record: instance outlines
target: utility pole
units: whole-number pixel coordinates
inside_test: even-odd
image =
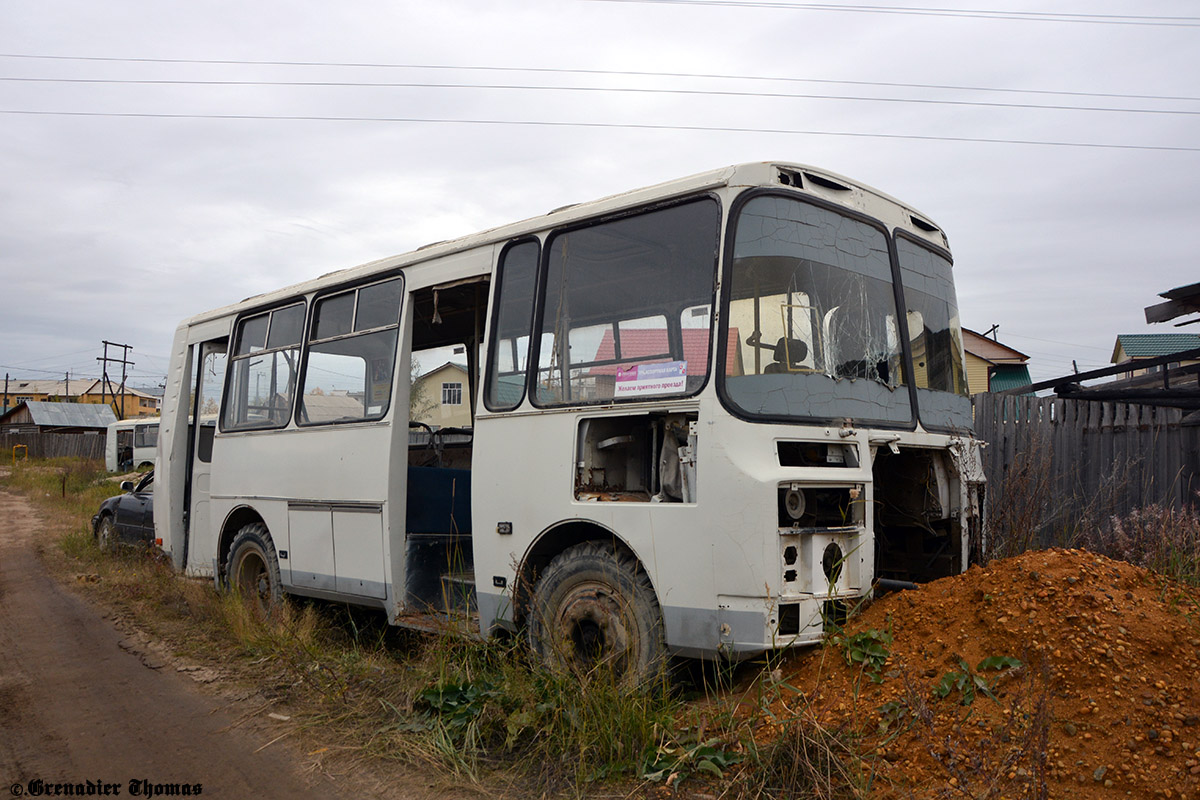
[[[70,380],[69,375],[69,370],[65,374],[65,384],[63,402],[71,402],[70,398],[69,383]]]
[[[128,367],[135,363],[127,359],[128,354],[132,347],[126,344],[116,344],[103,339],[104,351],[104,356],[96,360],[103,362],[102,373],[102,389],[101,402],[105,403],[105,388],[106,384],[111,390],[111,383],[108,376],[107,365],[110,362],[122,364],[122,376],[120,390],[120,403],[117,413],[118,419],[125,419],[124,408],[125,386]],[[122,358],[108,357],[108,351],[109,346],[122,348]],[[117,400],[117,391],[112,391],[113,401]]]
[[[4,388],[3,409],[3,413],[8,412],[9,401],[8,396],[9,398],[9,374],[6,371]]]

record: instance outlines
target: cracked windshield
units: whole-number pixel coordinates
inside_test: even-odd
[[[903,371],[902,352],[886,237],[878,228],[827,209],[789,198],[763,195],[748,201],[737,217],[728,306],[727,361],[724,378],[726,399],[747,415],[770,418],[833,419],[847,418],[896,424],[909,422],[913,414]]]

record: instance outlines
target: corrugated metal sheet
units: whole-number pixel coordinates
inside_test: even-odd
[[[996,365],[990,379],[990,392],[997,392],[1029,386],[1033,383],[1027,365]]]
[[[109,424],[116,421],[116,417],[111,407],[106,405],[79,403],[60,403],[31,401],[26,403],[31,415],[33,423],[41,427],[72,427],[106,429]]]

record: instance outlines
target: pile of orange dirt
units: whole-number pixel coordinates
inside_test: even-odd
[[[869,755],[859,763],[875,795],[902,797],[1070,797],[1074,799],[1125,797],[1200,798],[1200,593],[1133,566],[1084,551],[1062,549],[1031,552],[877,600],[855,618],[828,645],[789,655],[773,674],[775,682],[762,701],[770,704],[774,720],[755,731],[762,744],[797,735],[797,726],[815,723]],[[845,654],[858,655],[849,665]]]

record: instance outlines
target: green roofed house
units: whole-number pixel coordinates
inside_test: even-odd
[[[1111,361],[1116,364],[1159,358],[1186,351],[1200,348],[1200,334],[1182,333],[1155,333],[1151,334],[1121,334],[1117,336]],[[1149,374],[1161,371],[1161,365],[1133,372],[1133,376]],[[1196,359],[1166,365],[1172,368],[1187,364],[1196,364]]]
[[[967,365],[968,390],[971,395],[987,392],[998,392],[1030,385],[1032,381],[1027,364],[1030,356],[963,327],[962,332]]]

